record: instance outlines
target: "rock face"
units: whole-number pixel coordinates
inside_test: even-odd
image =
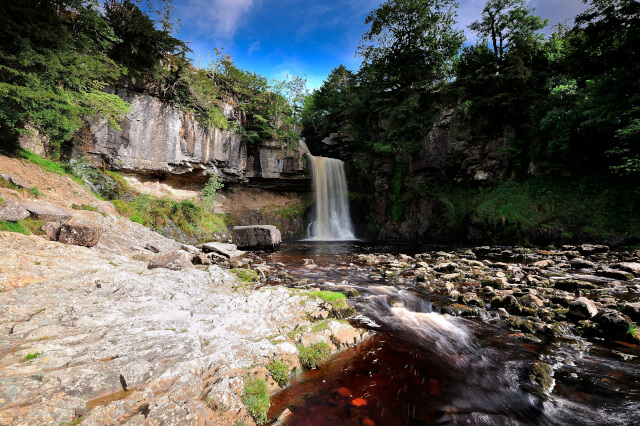
[[[92,247],[98,244],[103,231],[101,227],[93,225],[86,225],[63,222],[60,226],[57,232],[58,240],[59,242],[70,245],[76,245],[88,247]]]
[[[175,107],[166,104],[157,98],[122,88],[110,90],[131,104],[131,111],[121,125],[121,130],[112,129],[104,121],[92,121],[80,134],[82,141],[76,148],[96,163],[105,162],[113,169],[142,174],[207,179],[210,175],[218,174],[227,182],[246,182],[264,179],[268,181],[286,180],[289,192],[298,185],[302,189],[307,189],[309,181],[304,172],[303,153],[300,148],[288,149],[275,142],[263,142],[260,146],[249,149],[238,134],[232,131],[205,127],[190,115]],[[225,112],[229,119],[241,120],[241,114],[228,105]]]
[[[46,222],[51,221],[63,221],[72,219],[72,215],[63,209],[54,205],[44,202],[32,202],[21,204],[21,206],[27,210],[34,219],[41,220]]]
[[[241,249],[264,250],[269,250],[273,251],[278,249],[281,243],[281,234],[277,227],[270,225],[255,225],[253,226],[236,226],[233,230],[233,242]]]
[[[14,202],[6,201],[0,208],[0,221],[11,221],[15,222],[26,218],[30,216],[30,213],[24,207],[19,204]]]

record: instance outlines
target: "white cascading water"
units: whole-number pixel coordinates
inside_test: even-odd
[[[344,163],[336,159],[310,156],[315,202],[313,220],[309,229],[309,240],[355,240],[349,209],[347,185],[344,169]]]

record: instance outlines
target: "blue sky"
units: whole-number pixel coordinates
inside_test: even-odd
[[[363,19],[380,4],[382,0],[332,0],[328,1],[298,0],[174,0],[174,16],[182,21],[178,37],[188,42],[193,50],[196,64],[205,65],[213,55],[214,48],[224,47],[239,67],[276,79],[282,79],[287,75],[306,75],[308,88],[319,87],[332,68],[342,64],[355,71],[361,62],[354,55],[361,36],[366,30]],[[587,7],[579,0],[531,0],[537,15],[550,20],[547,34],[552,25],[573,17]],[[467,43],[475,41],[475,37],[466,27],[478,18],[486,0],[459,0],[458,26],[466,31]]]

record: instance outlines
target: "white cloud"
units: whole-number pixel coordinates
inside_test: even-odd
[[[256,2],[256,0],[188,0],[180,9],[183,27],[193,25],[197,26],[201,33],[207,33],[213,39],[223,39],[228,40],[232,39],[242,22],[242,18],[249,12]]]
[[[250,56],[252,52],[261,50],[260,41],[256,41],[251,44],[250,45],[247,52]]]

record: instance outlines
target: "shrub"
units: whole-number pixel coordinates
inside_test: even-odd
[[[331,352],[327,343],[323,342],[315,343],[307,347],[301,344],[296,346],[299,352],[298,356],[300,363],[307,368],[312,369],[317,367],[325,362],[329,359]]]
[[[204,202],[209,208],[213,209],[215,199],[219,190],[223,188],[222,178],[217,174],[210,177],[208,181],[205,185],[201,192],[201,196]]]
[[[244,392],[241,398],[248,411],[254,418],[257,424],[264,424],[267,420],[267,415],[270,404],[268,387],[265,380],[257,377],[245,377],[244,382]]]

